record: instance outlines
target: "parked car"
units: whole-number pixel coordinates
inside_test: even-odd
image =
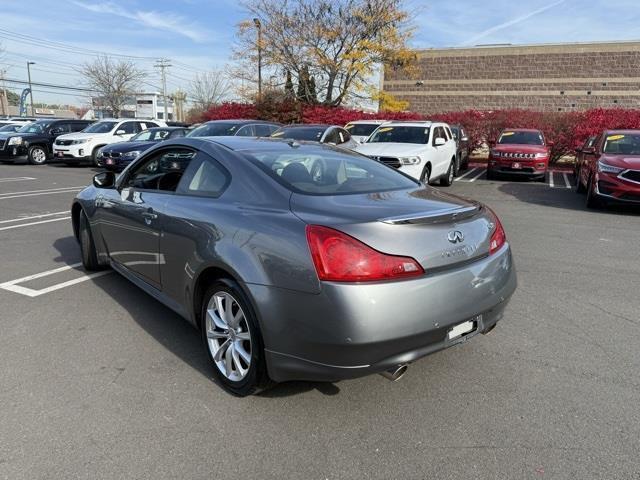
[[[640,205],[640,130],[608,130],[599,135],[594,141],[592,147],[583,148],[584,159],[578,171],[576,192],[581,193],[586,192],[586,203],[589,208],[596,208],[603,207],[610,203],[620,203]]]
[[[488,180],[496,177],[501,174],[506,174],[532,178],[544,182],[546,178],[549,163],[551,142],[547,142],[541,131],[532,129],[507,129],[502,131],[497,141],[490,141],[490,152],[488,161],[487,176]]]
[[[139,133],[126,142],[122,142],[111,144],[101,148],[98,154],[97,161],[98,165],[114,171],[121,171],[130,163],[137,158],[140,154],[161,141],[183,137],[188,133],[188,129],[183,127],[157,127],[147,129]]]
[[[394,380],[406,370],[407,364],[436,351],[464,342],[478,333],[488,333],[496,325],[516,287],[516,273],[504,231],[496,215],[482,204],[436,191],[407,176],[356,153],[316,143],[235,137],[215,138],[186,138],[163,142],[146,151],[118,177],[108,170],[95,176],[92,184],[77,195],[70,210],[85,269],[93,270],[109,266],[198,327],[213,370],[222,385],[235,394],[247,395],[276,380],[336,381],[379,372]]]
[[[279,123],[256,120],[216,120],[206,122],[192,129],[187,136],[192,137],[219,136],[235,136],[258,137],[268,137],[280,127]]]
[[[274,138],[303,141],[312,141],[329,144],[343,148],[354,150],[358,148],[358,144],[344,128],[335,125],[315,124],[290,124],[282,127],[272,134],[273,139]]]
[[[358,150],[360,152],[401,171],[427,184],[439,180],[441,185],[448,186],[452,184],[455,172],[456,152],[456,143],[448,125],[444,123],[427,121],[398,122],[394,121],[380,126]]]
[[[93,165],[98,166],[97,156],[100,148],[110,144],[127,141],[140,132],[149,128],[167,126],[164,122],[156,120],[116,119],[107,119],[96,122],[81,132],[63,135],[56,139],[54,146],[55,157],[68,164],[75,164],[90,161]]]
[[[29,163],[36,165],[43,165],[52,157],[54,141],[59,137],[70,132],[79,132],[88,126],[93,122],[86,120],[76,120],[72,119],[56,120],[47,119],[23,124],[19,130],[13,133],[2,134],[0,141],[0,158],[3,162],[13,162],[26,155]]]
[[[463,126],[461,125],[452,125],[450,126],[457,148],[456,159],[455,176],[458,176],[460,171],[468,169],[469,163],[470,146],[469,145],[469,138]]]
[[[7,124],[3,124],[0,128],[0,133],[5,132],[9,132],[11,133],[16,132],[21,128],[22,128],[23,124],[14,123],[11,123]]]
[[[585,160],[585,152],[590,151],[594,146],[597,135],[589,136],[582,146],[575,149],[576,155],[574,166],[574,175],[577,185],[578,173]]]
[[[344,128],[350,133],[352,139],[359,143],[364,143],[367,139],[373,132],[377,128],[382,124],[386,123],[388,120],[361,120],[357,121],[353,121],[346,124]]]

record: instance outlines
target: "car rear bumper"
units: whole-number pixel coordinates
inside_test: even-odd
[[[598,173],[596,177],[596,194],[604,199],[608,201],[629,204],[636,204],[640,205],[640,183],[633,182],[628,180],[624,180],[615,175]]]
[[[259,312],[269,374],[276,381],[298,380],[321,381],[336,381],[384,371],[397,365],[411,362],[431,353],[466,341],[479,333],[488,332],[502,317],[504,309],[516,287],[516,275],[509,246],[505,246],[496,254],[460,268],[407,281],[388,283],[357,284],[323,283],[322,293],[316,295],[259,285],[248,285]],[[449,340],[448,333],[451,328],[465,321],[476,322],[474,330],[464,336]]]

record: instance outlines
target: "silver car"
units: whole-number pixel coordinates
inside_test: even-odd
[[[484,205],[437,191],[381,163],[346,150],[317,143],[234,137],[172,139],[149,149],[117,176],[109,171],[96,175],[93,184],[79,193],[72,206],[73,227],[87,270],[110,267],[198,327],[219,383],[237,395],[248,395],[276,382],[292,380],[335,381],[377,373],[396,380],[412,361],[494,329],[516,287],[516,275],[506,235],[496,215]]]

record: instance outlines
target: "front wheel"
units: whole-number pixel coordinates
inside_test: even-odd
[[[585,192],[585,188],[581,181],[581,171],[582,170],[578,169],[575,175],[576,179],[576,193],[581,194]]]
[[[440,183],[443,186],[447,186],[445,187],[451,186],[454,180],[455,162],[455,160],[452,160],[444,177],[441,178]]]
[[[269,385],[270,381],[266,372],[266,364],[264,356],[264,349],[258,324],[249,302],[237,284],[231,280],[220,279],[208,288],[204,296],[202,311],[202,336],[209,358],[213,365],[216,378],[230,392],[239,396],[245,396],[253,394]]]
[[[603,207],[604,203],[602,199],[595,193],[595,185],[593,181],[593,177],[590,177],[587,186],[587,195],[586,204],[588,208],[593,209],[599,209]]]
[[[100,167],[100,165],[98,161],[98,154],[101,147],[97,147],[93,149],[91,157],[92,165],[95,167]]]
[[[88,219],[84,211],[81,211],[79,221],[79,240],[81,252],[81,256],[83,267],[88,271],[94,271],[102,269],[102,266],[98,263],[97,253],[90,228]]]
[[[31,146],[28,150],[28,160],[30,164],[35,165],[42,165],[46,163],[47,159],[47,154],[45,149],[41,146],[35,145],[37,146]]]
[[[431,170],[429,165],[426,165],[423,170],[420,180],[423,184],[428,185],[429,185]]]

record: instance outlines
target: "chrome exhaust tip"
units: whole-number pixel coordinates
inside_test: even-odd
[[[408,368],[408,364],[403,364],[394,367],[386,371],[380,372],[380,375],[389,380],[393,382],[398,381],[406,372]]]

